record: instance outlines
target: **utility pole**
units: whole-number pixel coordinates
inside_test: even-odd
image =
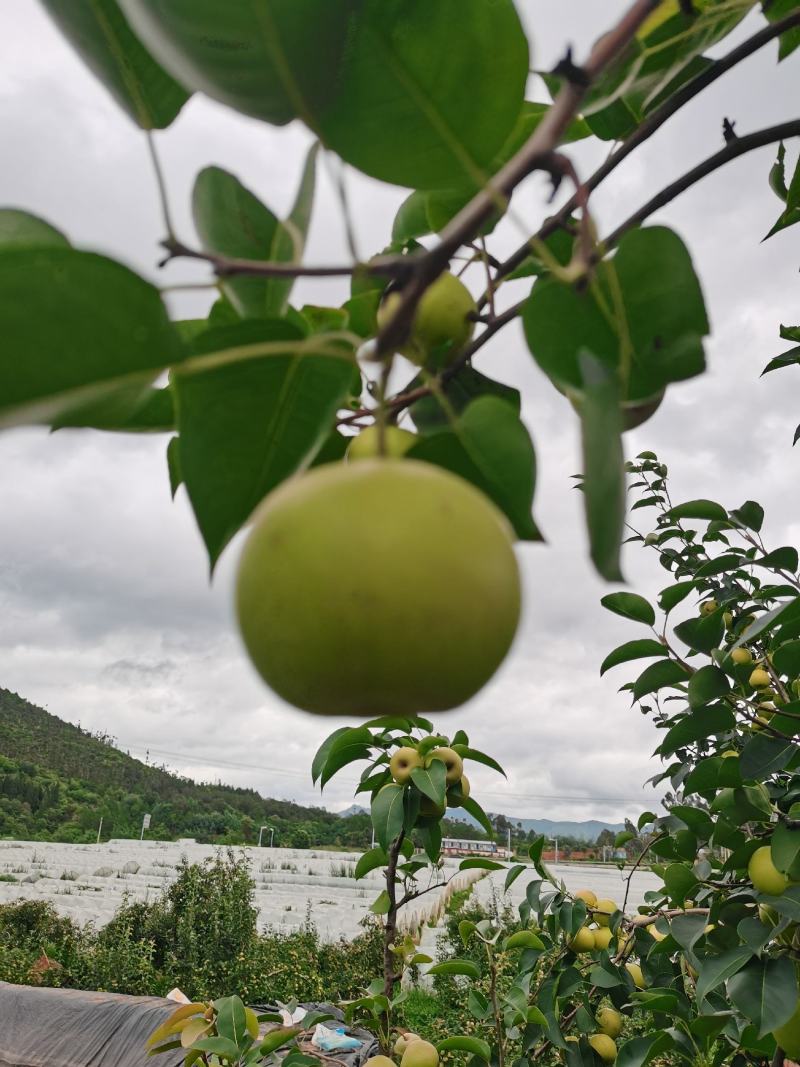
[[[269,827],[265,825],[260,827],[259,832],[257,847],[262,847],[262,837],[264,829],[269,829]]]
[[[273,846],[274,832],[274,828],[270,827],[270,848],[274,847]]]
[[[140,841],[142,841],[145,830],[150,827],[151,819],[151,815],[147,812],[143,817],[142,826],[140,834]]]
[[[100,843],[101,834],[103,821],[103,817],[101,816],[98,829],[97,836],[96,844]]]
[[[550,840],[554,843],[554,863],[557,864],[558,862],[558,839],[557,837]]]
[[[510,824],[507,828],[507,856],[510,860],[512,854],[511,843],[511,829]]]

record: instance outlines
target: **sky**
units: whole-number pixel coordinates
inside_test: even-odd
[[[250,786],[267,795],[340,809],[350,805],[357,772],[338,776],[321,797],[310,781],[310,762],[318,744],[341,723],[290,709],[264,687],[245,657],[234,626],[231,589],[240,539],[229,547],[210,586],[204,550],[183,490],[170,500],[163,435],[134,437],[25,428],[0,433],[0,683],[68,721],[115,736],[119,747],[198,779]],[[475,746],[490,751],[506,768],[507,779],[474,764],[473,795],[489,810],[527,818],[620,820],[657,805],[659,795],[643,783],[660,769],[652,755],[659,734],[618,689],[634,672],[620,667],[599,678],[599,664],[615,645],[641,635],[636,625],[605,612],[598,600],[612,589],[597,577],[588,561],[580,498],[569,478],[580,469],[578,420],[534,365],[515,322],[482,350],[475,366],[523,391],[523,414],[536,446],[539,472],[534,512],[548,543],[517,546],[524,584],[524,615],[512,652],[491,683],[466,706],[437,718],[444,733],[464,728]],[[771,146],[742,159],[698,185],[652,220],[675,228],[690,247],[704,290],[712,327],[706,376],[672,388],[656,417],[625,438],[628,456],[652,448],[669,465],[674,500],[709,496],[730,507],[755,498],[766,507],[765,541],[773,547],[800,540],[796,488],[800,452],[790,447],[799,416],[791,370],[759,378],[764,363],[789,346],[778,338],[778,323],[795,324],[800,316],[798,229],[760,243],[781,209],[766,180],[775,151]],[[0,11],[0,126],[3,130],[0,203],[33,211],[63,229],[76,245],[118,258],[161,286],[205,280],[205,267],[182,262],[157,271],[162,223],[144,138],[83,66],[34,0],[6,0]],[[606,233],[657,190],[720,147],[722,117],[735,119],[739,134],[795,117],[800,91],[800,52],[777,68],[774,43],[718,82],[666,126],[591,198],[600,233]],[[193,176],[208,164],[232,170],[279,214],[289,208],[310,137],[299,125],[273,129],[196,95],[170,129],[156,137],[179,233],[194,239],[188,207]],[[518,0],[538,68],[550,69],[571,42],[578,58],[627,6],[619,0]],[[407,193],[345,171],[359,252],[365,257],[386,246],[395,210]],[[347,251],[330,160],[321,170],[307,261],[339,262]],[[669,580],[652,554],[633,547],[623,558],[628,587],[652,598]],[[548,213],[546,181],[534,175],[514,197],[515,216],[534,229]],[[346,298],[346,281],[299,281],[292,302],[337,304]],[[205,291],[169,295],[176,318],[202,314],[212,298]],[[608,146],[578,145],[569,152],[583,175],[601,160]],[[521,241],[516,221],[505,221],[490,248],[501,257]],[[723,52],[762,24],[755,13],[721,47]],[[513,283],[507,301],[522,299],[525,283]]]

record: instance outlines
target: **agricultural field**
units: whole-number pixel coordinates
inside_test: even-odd
[[[212,845],[120,840],[95,845],[0,841],[0,903],[22,898],[51,901],[59,911],[81,923],[93,922],[100,927],[110,920],[125,896],[137,900],[151,900],[175,880],[180,862],[200,863],[218,850]],[[255,847],[243,849],[250,861],[260,928],[298,929],[310,915],[323,941],[355,937],[370,906],[382,888],[382,870],[376,870],[357,881],[354,876],[360,853],[349,853]],[[439,921],[450,893],[476,882],[475,893],[487,904],[493,894],[502,895],[504,872],[465,871],[457,874],[458,859],[444,860],[442,878],[452,878],[448,886],[428,894],[402,911],[400,919],[401,928],[412,929]],[[591,886],[599,895],[622,901],[624,891],[623,872],[611,868],[558,865],[550,869],[572,889]],[[629,908],[642,903],[645,890],[657,887],[657,879],[648,872],[636,872],[629,897]],[[510,900],[515,906],[523,897],[528,880],[537,876],[531,867],[530,877],[522,875],[510,889]]]

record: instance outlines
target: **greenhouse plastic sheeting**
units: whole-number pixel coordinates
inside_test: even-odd
[[[153,1059],[147,1057],[146,1043],[149,1035],[179,1006],[172,1001],[156,997],[136,997],[76,990],[18,986],[0,982],[0,1067],[146,1067],[175,1067],[183,1061],[182,1049],[177,1049]]]

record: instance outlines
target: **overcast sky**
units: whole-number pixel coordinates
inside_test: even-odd
[[[194,777],[256,787],[266,795],[319,803],[308,774],[313,750],[341,722],[308,716],[284,705],[262,686],[242,651],[232,622],[231,585],[239,542],[227,551],[209,588],[205,554],[183,491],[171,502],[164,454],[167,439],[21,429],[0,434],[0,683],[65,719],[115,735],[121,747]],[[617,689],[630,675],[623,666],[599,679],[599,663],[615,644],[639,635],[635,625],[607,614],[598,603],[607,588],[589,565],[579,498],[568,477],[580,469],[577,418],[534,366],[515,323],[481,352],[478,367],[524,390],[524,414],[538,450],[539,474],[535,512],[549,544],[518,547],[525,588],[524,616],[513,651],[490,685],[467,706],[438,719],[445,733],[461,728],[506,766],[508,781],[480,768],[472,772],[474,794],[489,809],[523,817],[622,819],[654,804],[654,793],[642,783],[659,769],[650,756],[658,734]],[[754,497],[767,507],[766,540],[772,546],[798,541],[797,477],[800,454],[790,444],[800,413],[791,370],[758,379],[765,362],[787,346],[777,336],[779,322],[794,324],[800,317],[798,228],[760,244],[781,208],[766,182],[775,149],[766,147],[707,180],[656,217],[685,237],[701,277],[713,328],[707,376],[671,389],[657,416],[626,440],[629,455],[651,447],[670,465],[675,500],[709,495],[732,507]],[[163,285],[205,277],[201,267],[175,263],[163,274],[154,269],[162,227],[143,137],[78,60],[34,0],[5,0],[0,9],[0,126],[3,130],[0,202],[34,211],[65,230],[75,244],[113,255]],[[659,187],[720,147],[722,116],[734,118],[741,133],[795,117],[800,94],[800,52],[777,68],[774,42],[677,116],[592,198],[602,233],[612,228]],[[287,210],[310,136],[297,125],[277,130],[194,96],[173,127],[157,137],[181,234],[192,236],[188,205],[193,176],[206,164],[219,164],[235,172],[277,212]],[[534,42],[534,65],[549,69],[570,41],[580,55],[627,5],[619,0],[517,0]],[[347,173],[361,254],[368,255],[386,245],[394,212],[405,193]],[[346,252],[337,203],[323,168],[307,258],[313,262],[338,262]],[[633,548],[624,561],[630,587],[651,596],[667,582],[654,556]],[[533,228],[547,212],[542,178],[532,178],[518,193],[514,208]],[[293,302],[337,303],[346,298],[344,281],[298,283]],[[355,774],[328,785],[322,801],[333,809],[350,804]],[[210,298],[196,293],[171,299],[176,316],[202,313]],[[501,255],[519,243],[519,230],[504,222],[492,249]],[[583,174],[608,151],[602,146],[571,151]],[[754,14],[723,47],[759,28]],[[507,299],[525,295],[520,282]]]

